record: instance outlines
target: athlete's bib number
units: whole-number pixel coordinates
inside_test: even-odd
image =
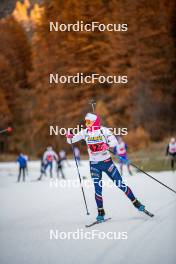
[[[88,146],[92,153],[93,152],[98,152],[103,151],[103,148],[104,142],[100,142],[102,143],[92,144],[88,144]]]

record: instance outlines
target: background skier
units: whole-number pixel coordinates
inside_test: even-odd
[[[171,168],[174,172],[174,164],[176,161],[176,140],[175,138],[171,138],[169,143],[168,146],[167,144],[166,155],[169,155],[171,159]]]
[[[78,165],[81,165],[80,160],[80,151],[78,147],[74,147],[74,151],[76,159],[77,159]]]
[[[43,166],[44,164],[42,171],[42,172],[38,180],[41,180],[43,176],[43,174],[46,174],[46,171],[49,166],[50,175],[50,179],[51,178],[53,177],[52,173],[53,167],[53,162],[55,159],[57,163],[58,157],[58,156],[54,150],[53,150],[51,146],[49,146],[48,148],[47,146],[47,150],[44,152],[43,159]]]
[[[65,150],[64,151],[63,149],[59,151],[59,155],[61,160],[62,160],[62,166],[64,163],[65,160],[65,164],[66,162],[69,168],[70,166],[69,162],[68,164],[67,156]]]
[[[128,147],[126,143],[123,141],[121,137],[117,137],[117,140],[118,144],[114,147],[113,151],[114,155],[117,155],[117,157],[119,160],[120,168],[120,172],[122,176],[123,174],[123,166],[126,165],[127,165],[128,171],[131,176],[132,174],[132,172],[128,161],[127,152]]]
[[[57,166],[57,178],[59,178],[59,174],[61,173],[62,179],[65,179],[65,176],[63,170],[63,159],[59,156],[61,155],[58,155]]]
[[[18,156],[17,161],[19,164],[19,172],[17,181],[20,182],[21,176],[22,173],[23,175],[23,181],[25,181],[26,171],[27,165],[27,161],[25,155],[23,155],[22,153]]]

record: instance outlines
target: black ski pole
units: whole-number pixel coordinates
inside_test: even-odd
[[[82,184],[80,173],[77,161],[74,150],[74,148],[71,140],[71,145],[73,154],[75,161],[76,165],[79,178],[80,183],[83,196],[86,209],[87,215],[91,214],[89,213],[87,204],[85,195],[84,190]]]
[[[176,193],[176,191],[171,188],[155,178],[143,170],[141,169],[133,163],[130,161],[127,163],[134,167],[138,170],[146,175],[152,179],[165,187],[175,193]],[[127,160],[117,155],[115,156],[122,160],[126,161]],[[114,153],[112,151],[109,152]]]

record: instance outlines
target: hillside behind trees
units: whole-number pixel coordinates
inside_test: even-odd
[[[32,154],[39,154],[49,143],[58,148],[65,147],[65,140],[63,136],[55,137],[49,136],[49,125],[57,125],[61,127],[74,127],[78,124],[82,124],[85,112],[91,111],[89,103],[93,97],[97,103],[97,112],[101,115],[104,125],[112,127],[128,127],[129,134],[126,138],[132,148],[137,148],[142,143],[143,147],[153,141],[162,141],[165,137],[173,135],[176,131],[175,117],[176,113],[176,52],[175,17],[176,5],[175,1],[158,0],[154,1],[117,1],[113,0],[109,1],[97,0],[92,1],[70,0],[65,1],[59,0],[46,0],[39,3],[33,3],[29,1],[18,1],[10,16],[3,17],[0,21],[0,32],[1,36],[0,51],[0,97],[1,129],[10,123],[14,128],[13,136],[9,139],[5,136],[1,138],[1,151],[14,152],[24,150]],[[128,75],[128,85],[106,84],[49,84],[49,73],[57,73],[64,75],[72,75],[82,71],[84,74],[97,73],[105,75]],[[128,23],[128,32],[49,32],[49,21],[61,21],[65,23],[74,23],[81,20],[85,22],[98,21],[102,23]]]

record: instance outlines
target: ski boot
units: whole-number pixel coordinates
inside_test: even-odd
[[[96,219],[98,222],[103,222],[104,220],[104,218],[105,212],[103,208],[99,208],[98,211],[98,217],[97,215]]]
[[[145,206],[140,203],[136,198],[133,202],[133,205],[140,211],[144,211],[145,210]]]

